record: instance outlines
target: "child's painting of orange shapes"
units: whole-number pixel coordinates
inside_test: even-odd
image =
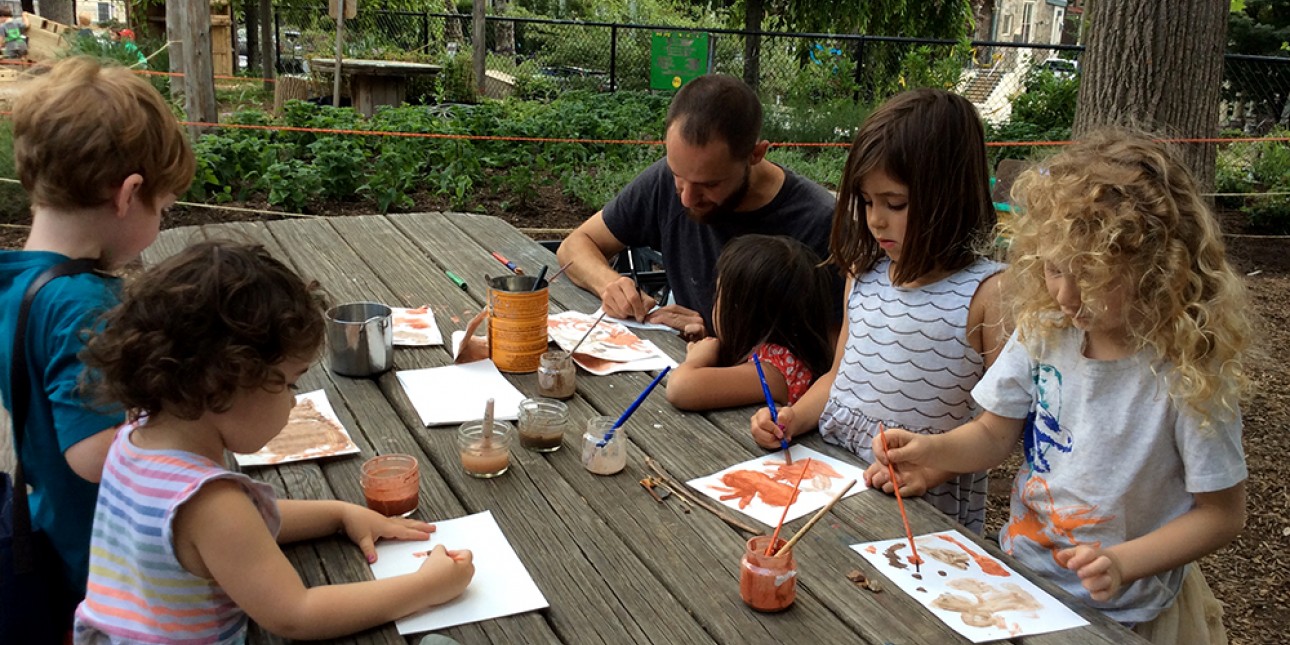
[[[858,483],[847,493],[853,495],[864,489],[863,468],[828,456],[804,446],[791,446],[791,464],[782,451],[731,466],[714,474],[688,481],[694,489],[769,526],[775,526],[788,506],[787,522],[814,512],[825,505],[853,479]],[[796,496],[793,489],[800,475],[802,481]]]
[[[565,351],[571,350],[595,323],[595,328],[578,348],[577,355],[613,362],[627,362],[651,358],[656,356],[653,346],[637,336],[623,325],[603,320],[596,324],[596,318],[579,312],[570,311],[548,316],[548,327],[550,338]]]
[[[417,308],[402,308],[392,307],[392,320],[393,344],[397,346],[434,346],[443,344],[442,334],[438,327],[432,310],[428,304]]]
[[[1051,632],[1088,625],[1083,618],[1035,585],[969,538],[956,530],[916,536],[915,541],[922,564],[917,570],[908,562],[908,540],[904,537],[850,546],[865,560],[950,627],[973,642],[983,642]]]
[[[334,456],[359,453],[359,449],[341,423],[330,403],[323,389],[298,395],[288,421],[282,431],[257,452],[250,454],[234,454],[240,466],[262,466]]]

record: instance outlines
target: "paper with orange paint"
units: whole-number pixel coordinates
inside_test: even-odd
[[[865,489],[862,468],[799,445],[789,447],[793,463],[786,463],[784,450],[726,468],[713,474],[687,482],[691,487],[725,505],[769,526],[775,526],[783,514],[787,523],[824,507],[852,478],[857,482],[845,496],[854,495]],[[807,457],[812,459],[797,495],[793,497],[793,487],[806,464]]]
[[[987,551],[985,547],[957,530],[915,536],[916,547],[923,561],[917,572],[909,560],[909,545],[906,537],[851,545],[863,558],[952,629],[973,642],[983,642],[1046,633],[1088,625],[1087,621]]]
[[[321,389],[296,395],[296,404],[284,429],[265,446],[255,453],[233,455],[240,466],[261,466],[358,453],[359,449],[352,440],[331,405],[325,391]]]
[[[443,345],[442,333],[436,323],[435,316],[429,304],[418,308],[404,308],[392,307],[392,320],[393,342],[394,346],[432,346]]]

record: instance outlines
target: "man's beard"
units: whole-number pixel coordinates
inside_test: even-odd
[[[706,213],[696,213],[690,208],[685,209],[687,216],[694,221],[701,224],[715,225],[734,214],[737,207],[747,195],[750,189],[750,180],[751,166],[746,166],[744,176],[739,188],[724,200]]]

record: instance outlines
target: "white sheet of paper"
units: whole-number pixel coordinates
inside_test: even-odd
[[[922,560],[920,578],[915,578],[915,569],[909,562],[910,551],[907,538],[903,538],[851,545],[868,562],[947,625],[973,642],[982,642],[1051,632],[1088,625],[1087,621],[996,558],[957,530],[915,536],[915,544]],[[954,610],[957,608],[973,610],[969,612]]]
[[[318,458],[359,453],[360,449],[355,444],[330,403],[325,390],[319,390],[298,394],[295,398],[297,405],[306,400],[310,401],[319,414],[332,421],[344,436],[346,445],[342,447],[317,446],[286,454],[277,454],[267,445],[256,453],[248,454],[234,453],[235,459],[240,466],[259,466],[279,464]],[[291,433],[294,425],[289,422],[282,432]]]
[[[812,459],[809,472],[802,480],[796,501],[789,507],[785,522],[791,521],[824,507],[852,478],[857,481],[845,497],[854,495],[867,488],[863,479],[863,469],[799,445],[792,445],[790,449],[793,465],[787,465],[782,450],[732,466],[716,473],[687,482],[690,486],[730,508],[740,511],[757,520],[772,527],[777,525],[791,496],[804,462],[808,457]]]
[[[649,344],[624,326],[604,320],[597,323],[596,317],[574,311],[566,311],[548,316],[549,338],[563,349],[569,352],[576,344],[578,353],[609,361],[627,362],[652,358],[660,354],[656,346]],[[585,335],[587,339],[578,345]]]
[[[431,307],[427,305],[418,309],[398,308],[392,308],[393,334],[393,344],[397,346],[434,346],[443,344],[442,334],[436,323],[434,314]]]
[[[472,551],[475,574],[464,593],[449,603],[428,609],[396,621],[397,630],[402,635],[431,631],[550,607],[489,511],[454,519],[433,522],[437,530],[425,542],[383,541],[377,544],[378,560],[370,566],[375,578],[384,579],[413,572],[420,568],[425,559],[413,554],[429,551],[439,544],[450,550],[468,549]]]
[[[639,322],[632,319],[622,319],[606,316],[604,320],[620,324],[633,329],[665,331],[674,334],[679,334],[680,331],[667,325],[655,323],[643,322]],[[598,317],[604,312],[603,306],[591,314],[593,318]],[[650,313],[660,308],[657,305]]]
[[[625,362],[610,361],[596,358],[580,353],[573,355],[574,362],[593,375],[603,376],[619,372],[635,371],[650,372],[659,371],[667,367],[676,367],[678,363],[669,357],[651,341],[642,340],[643,344],[657,354],[653,357]]]
[[[519,404],[525,397],[498,370],[490,359],[470,363],[423,369],[398,371],[396,376],[425,426],[463,423],[468,420],[482,419],[486,400],[491,398],[495,399],[495,419],[517,421]]]

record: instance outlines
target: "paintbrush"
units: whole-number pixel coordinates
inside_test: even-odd
[[[491,448],[491,441],[493,432],[494,416],[494,398],[489,398],[486,403],[482,427],[482,448],[487,449]]]
[[[897,480],[894,466],[888,455],[887,466],[894,490],[902,520],[912,553],[912,561],[915,566],[916,573],[920,573],[921,559],[918,555],[914,539],[900,491],[900,486]],[[881,421],[878,425],[879,431],[879,437],[884,454],[887,455],[887,444],[885,440],[885,428]]]
[[[634,254],[632,248],[629,247],[626,252],[628,261],[630,276],[635,286],[638,297],[641,297],[641,290],[638,273],[634,261]]]
[[[776,557],[784,554],[794,547],[797,542],[830,510],[855,484],[857,480],[850,480],[842,490],[840,491],[821,509],[782,547],[774,554]]]
[[[564,273],[575,261],[570,261],[563,266],[553,275],[548,279],[548,284],[552,283]]]
[[[584,335],[572,348],[569,352],[571,357],[581,345],[591,334],[595,327],[606,317],[606,312],[603,312],[593,323]]]
[[[785,507],[765,552],[765,556],[771,556],[788,512],[797,497],[801,482],[810,466],[811,458],[808,457],[803,465],[802,471],[797,479],[792,493],[789,498],[789,502]]]
[[[760,359],[758,354],[754,352],[753,356],[760,382],[772,421],[778,425],[778,420],[777,409],[775,403],[768,386]],[[780,439],[781,448],[784,451],[786,464],[792,465],[792,456],[789,450],[789,443],[786,435]]]
[[[549,268],[543,264],[540,270],[536,277],[536,280],[533,287],[532,287],[531,291],[537,291],[540,287],[543,280]]]
[[[597,447],[604,447],[608,442],[612,440],[616,430],[624,424],[640,405],[643,401],[670,371],[671,365],[661,371],[641,393],[636,399],[623,413],[597,444]]]

